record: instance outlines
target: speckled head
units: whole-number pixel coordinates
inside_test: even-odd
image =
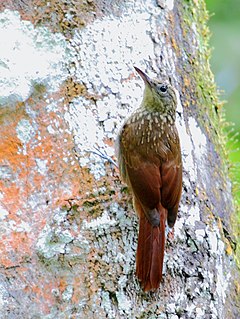
[[[138,67],[134,67],[143,80],[145,84],[144,97],[143,95],[142,107],[150,111],[154,111],[154,112],[158,111],[162,113],[170,114],[174,115],[176,110],[177,103],[176,94],[174,88],[168,82],[155,79],[151,79],[142,71]]]

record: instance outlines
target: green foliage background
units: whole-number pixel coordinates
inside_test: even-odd
[[[230,152],[230,159],[232,163],[232,170],[235,195],[239,205],[240,205],[240,138],[239,134],[240,130],[240,0],[206,0],[207,8],[210,14],[209,28],[212,35],[210,44],[213,48],[211,60],[211,67],[215,77],[218,87],[221,91],[221,99],[226,101],[224,107],[227,121],[230,125],[227,129],[229,138],[228,145]]]

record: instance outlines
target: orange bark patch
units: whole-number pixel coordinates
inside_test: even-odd
[[[66,94],[64,86],[59,92],[47,97],[56,104],[55,111],[49,111],[46,98],[42,98],[43,91],[34,92],[27,102],[33,117],[26,113],[24,103],[18,103],[10,113],[8,109],[1,109],[0,120],[0,165],[5,167],[5,178],[0,180],[1,194],[1,205],[9,214],[5,216],[6,224],[0,245],[0,262],[6,267],[17,265],[27,258],[32,258],[35,253],[33,249],[36,245],[39,233],[57,209],[66,207],[66,204],[73,205],[80,205],[93,185],[94,180],[86,169],[81,169],[75,157],[73,141],[63,117],[65,101],[62,97]],[[24,119],[34,129],[29,138],[20,140],[17,134],[17,129],[19,122]],[[27,233],[23,227],[28,227]]]

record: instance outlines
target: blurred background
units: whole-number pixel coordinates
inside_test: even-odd
[[[207,8],[210,15],[209,27],[212,35],[211,37],[210,46],[213,48],[211,60],[211,68],[215,76],[215,80],[221,92],[222,90],[220,98],[226,101],[224,107],[226,115],[226,120],[231,123],[227,130],[229,137],[228,144],[230,151],[230,159],[233,164],[232,174],[233,172],[233,182],[237,183],[236,187],[238,204],[240,204],[240,0],[206,0]]]

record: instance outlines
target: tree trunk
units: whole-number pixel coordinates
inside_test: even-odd
[[[207,15],[204,1],[159,1],[49,0],[18,0],[0,3],[0,62],[1,85],[0,110],[0,207],[1,231],[0,255],[1,273],[0,292],[1,318],[205,318],[236,318],[240,316],[237,298],[239,276],[234,259],[234,240],[230,220],[234,210],[224,146],[223,123],[213,77],[209,67],[208,30],[206,26]],[[132,209],[131,196],[120,180],[118,170],[108,158],[114,156],[114,141],[123,121],[141,103],[143,84],[133,69],[134,64],[152,76],[170,79],[179,94],[177,124],[181,141],[184,173],[182,198],[173,238],[167,241],[162,284],[157,292],[144,293],[135,276],[135,258],[139,220]]]

